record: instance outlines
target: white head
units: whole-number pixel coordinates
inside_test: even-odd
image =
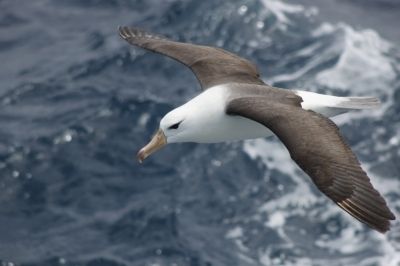
[[[197,110],[194,110],[193,106],[184,105],[173,110],[168,113],[161,119],[159,128],[162,130],[165,136],[167,143],[188,142],[197,142],[198,138],[200,138],[202,134],[201,125],[203,125],[205,117],[205,112],[197,112]]]
[[[205,133],[202,129],[207,122],[207,112],[199,112],[192,106],[183,105],[169,112],[161,119],[159,129],[148,144],[140,150],[137,156],[140,163],[147,157],[164,146],[169,143],[186,142],[200,142]]]
[[[220,89],[215,90],[209,89],[185,104],[169,112],[161,119],[159,128],[156,134],[148,144],[140,150],[137,156],[140,162],[153,153],[168,143],[187,142],[196,142],[200,143],[209,142],[217,142],[216,139],[220,139],[223,134],[220,130],[220,120],[224,113],[224,102],[223,91]]]

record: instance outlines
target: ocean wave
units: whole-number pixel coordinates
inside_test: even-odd
[[[117,25],[137,25],[178,40],[220,46],[244,56],[257,64],[265,80],[275,86],[297,88],[331,94],[370,96],[380,96],[384,107],[374,111],[349,113],[335,119],[376,186],[399,216],[399,168],[400,148],[398,115],[400,111],[399,52],[397,47],[371,29],[357,29],[345,23],[327,23],[317,9],[275,0],[201,1],[149,1],[101,0],[58,2],[44,0],[27,2],[22,6],[11,1],[0,3],[5,12],[0,17],[0,32],[7,36],[0,43],[0,59],[7,63],[1,70],[0,111],[0,214],[0,258],[3,265],[336,265],[369,265],[396,266],[400,263],[399,222],[395,222],[387,235],[379,235],[355,221],[322,195],[291,159],[285,148],[276,138],[209,145],[179,144],[166,148],[139,167],[134,161],[134,154],[155,130],[161,116],[197,93],[200,86],[190,71],[172,60],[131,47],[118,38]]]

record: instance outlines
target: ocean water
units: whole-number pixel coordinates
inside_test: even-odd
[[[212,266],[235,265],[265,265],[400,266],[400,222],[394,221],[390,232],[382,235],[362,225],[347,215],[318,191],[307,176],[293,163],[283,145],[274,138],[215,144],[175,144],[165,148],[140,165],[135,160],[135,154],[154,132],[161,117],[199,92],[199,85],[189,70],[173,60],[130,46],[118,36],[117,25],[136,25],[178,40],[219,46],[248,58],[258,65],[264,80],[272,85],[338,95],[378,96],[383,106],[377,110],[348,113],[335,119],[375,186],[384,196],[396,216],[400,216],[400,41],[382,37],[379,31],[393,26],[382,23],[374,29],[355,25],[344,20],[334,21],[335,12],[308,5],[274,0],[201,1],[193,0],[68,0],[0,0],[0,264],[6,266],[22,265],[37,266],[63,265],[108,266],[136,265],[153,266],[203,265]],[[359,8],[372,17],[379,6],[400,12],[400,3],[387,0],[353,1],[353,8]],[[355,11],[352,21],[364,21]]]

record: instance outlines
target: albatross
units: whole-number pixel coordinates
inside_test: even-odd
[[[374,188],[355,155],[345,141],[337,126],[328,118],[351,110],[373,108],[379,106],[379,100],[372,97],[338,97],[310,92],[277,88],[264,83],[255,65],[245,59],[225,50],[215,47],[179,42],[133,27],[119,27],[119,35],[130,44],[170,57],[189,67],[198,79],[202,89],[201,93],[186,103],[172,110],[161,119],[158,131],[149,142],[138,153],[137,157],[140,162],[167,144],[182,142],[211,143],[258,138],[276,135],[286,147],[291,157],[303,171],[309,175],[317,188],[341,208],[359,221],[380,232],[384,233],[390,229],[390,223],[395,217],[378,191]]]

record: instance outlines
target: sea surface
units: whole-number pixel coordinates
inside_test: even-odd
[[[155,266],[254,266],[258,265],[313,266],[400,266],[400,221],[392,222],[392,231],[382,235],[357,222],[326,198],[291,160],[284,146],[275,138],[216,144],[176,144],[168,146],[140,165],[135,161],[135,154],[150,138],[164,114],[199,93],[199,85],[189,69],[170,59],[130,46],[118,36],[117,25],[135,25],[177,40],[219,46],[249,59],[257,64],[266,83],[283,88],[294,88],[335,95],[374,96],[381,98],[382,106],[376,110],[347,113],[335,119],[375,186],[384,196],[396,216],[400,218],[400,43],[398,24],[388,18],[400,17],[400,2],[387,0],[348,1],[344,0],[318,1],[318,6],[313,6],[312,1],[244,0],[229,1],[215,0],[0,0],[0,266],[125,266],[132,265]]]

